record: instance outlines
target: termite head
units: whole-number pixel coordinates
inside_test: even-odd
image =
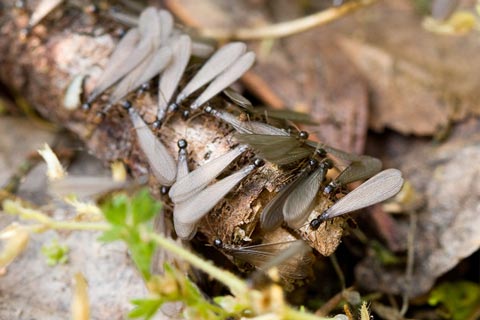
[[[204,108],[204,112],[208,114],[212,113],[213,109],[210,105],[208,105]]]
[[[313,231],[317,230],[323,221],[319,218],[321,217],[319,216],[316,218],[315,218],[312,220],[311,221],[309,225],[310,225],[310,229],[315,230]]]
[[[87,111],[91,109],[91,104],[88,102],[86,102],[82,104],[81,107],[82,110]]]
[[[326,169],[329,170],[327,169],[332,169],[333,167],[333,162],[329,159],[323,159],[325,160],[321,161],[320,166],[321,166]]]
[[[163,123],[160,119],[156,119],[152,124],[152,127],[155,129],[157,129],[161,127]]]
[[[308,160],[308,166],[313,169],[315,167],[318,165],[318,161],[314,159],[312,159],[312,158]]]
[[[324,189],[323,192],[325,195],[329,195],[334,192],[337,187],[338,187],[336,183],[334,182],[336,181],[334,181],[330,182]]]
[[[298,134],[298,138],[301,140],[307,140],[309,136],[309,133],[305,131],[300,131]]]
[[[169,187],[165,186],[161,186],[160,191],[161,194],[164,195],[168,194],[169,190]]]
[[[144,93],[149,90],[150,85],[147,81],[146,83],[143,83],[137,91],[137,94],[140,95]]]
[[[179,105],[177,103],[173,103],[169,105],[168,110],[170,112],[174,112],[178,110],[179,109]]]
[[[328,153],[324,150],[326,149],[320,148],[315,150],[315,155],[321,158],[325,158],[327,154]]]
[[[253,163],[255,166],[255,167],[259,168],[263,166],[265,163],[265,161],[263,159],[259,158],[255,158]]]
[[[220,239],[218,238],[213,241],[213,246],[217,248],[223,248],[223,241]]]
[[[182,117],[185,121],[186,120],[188,119],[190,115],[190,111],[188,110],[184,110],[182,113]]]
[[[124,108],[126,110],[130,110],[132,106],[131,102],[127,100],[126,100],[122,102],[121,103],[122,108]]]
[[[180,150],[187,148],[188,144],[186,140],[184,139],[180,139],[179,141],[178,139],[177,145]]]

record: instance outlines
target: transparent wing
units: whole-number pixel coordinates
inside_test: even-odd
[[[289,194],[283,207],[283,216],[285,221],[290,227],[295,228],[302,226],[307,219],[312,210],[315,205],[315,199],[318,193],[321,184],[327,172],[326,167],[321,166],[314,171],[314,172],[298,183],[298,184]]]
[[[175,161],[166,148],[150,130],[143,120],[133,108],[130,108],[129,113],[136,132],[139,144],[146,157],[154,175],[161,185],[171,186],[175,180],[177,167]]]
[[[191,42],[190,37],[186,35],[182,35],[172,46],[173,52],[173,58],[171,62],[164,71],[159,81],[158,104],[158,112],[157,117],[160,121],[164,118],[168,104],[177,88],[191,55]]]
[[[246,44],[239,42],[234,42],[224,46],[211,56],[210,58],[177,96],[176,103],[180,103],[191,94],[212,80],[223,71],[236,61],[246,50]]]
[[[249,165],[230,175],[220,180],[204,189],[197,194],[186,201],[176,204],[175,215],[177,220],[182,223],[196,223],[206,214],[234,187],[243,179],[254,170],[255,166],[253,165]]]
[[[199,167],[184,177],[176,181],[172,186],[169,192],[170,197],[174,203],[177,203],[185,201],[209,184],[214,179],[241,154],[247,149],[246,146],[240,146],[216,158]]]
[[[128,94],[146,82],[150,80],[162,71],[168,64],[172,56],[172,52],[170,48],[166,47],[163,47],[156,50],[157,51],[147,58],[125,77],[121,80],[109,98],[109,104],[113,105]]]
[[[403,179],[399,170],[395,169],[387,169],[377,174],[349,193],[324,212],[320,217],[321,220],[327,220],[341,215],[350,212],[367,207],[391,198],[399,192],[403,184]]]
[[[305,169],[297,178],[288,184],[279,191],[275,196],[264,208],[261,214],[260,219],[261,226],[263,230],[269,231],[273,230],[277,228],[282,224],[283,220],[283,208],[286,200],[292,191],[304,180],[308,173]]]
[[[102,82],[99,81],[98,83],[87,100],[87,102],[91,103],[101,94],[131,71],[152,53],[158,46],[158,42],[160,31],[160,26],[156,9],[150,7],[143,11],[139,19],[139,28],[140,40],[133,50],[125,54],[125,58],[120,62],[115,64],[115,68],[109,69],[107,74],[104,79],[102,74]]]
[[[247,70],[251,68],[255,60],[255,54],[252,52],[248,52],[243,55],[236,61],[231,65],[224,71],[214,79],[202,94],[194,101],[190,107],[192,109],[196,109],[208,101],[223,90],[228,87],[242,76]]]

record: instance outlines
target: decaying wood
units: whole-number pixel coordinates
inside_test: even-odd
[[[91,111],[69,110],[63,106],[65,91],[72,80],[80,74],[88,75],[84,86],[85,94],[91,91],[117,40],[115,36],[119,26],[110,21],[76,10],[64,11],[62,16],[53,16],[34,28],[26,37],[22,36],[28,21],[28,14],[20,10],[9,9],[2,18],[0,42],[0,77],[5,84],[25,97],[43,116],[75,133],[93,154],[107,163],[116,160],[122,160],[131,170],[133,176],[138,177],[149,172],[147,162],[137,143],[127,112],[119,106],[112,107],[105,117],[99,118],[97,114],[108,100],[105,96],[92,105]],[[211,244],[216,237],[230,243],[252,236],[262,209],[284,182],[284,173],[275,165],[268,163],[246,179],[225,199],[221,201],[203,221],[200,230]],[[209,116],[203,114],[186,122],[178,115],[173,115],[163,127],[155,132],[173,155],[177,154],[176,141],[184,137],[189,143],[188,149],[191,169],[203,164],[207,160],[223,154],[236,144],[228,126]],[[325,255],[331,254],[339,243],[342,232],[343,219],[337,219],[332,223],[324,224],[322,228],[314,233],[310,233],[305,226],[301,232],[310,234],[305,237],[315,249]],[[155,90],[137,95],[133,94],[129,98],[147,123],[151,123],[155,119],[157,98]],[[248,152],[237,161],[237,169],[252,159],[254,153]],[[329,204],[327,199],[320,199],[319,212],[312,212],[312,217],[316,216]],[[159,186],[151,176],[150,185],[155,194],[160,197]],[[222,98],[218,97],[211,102],[219,107],[226,103]]]

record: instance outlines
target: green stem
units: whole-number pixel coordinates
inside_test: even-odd
[[[240,296],[245,295],[248,291],[247,285],[240,279],[231,273],[220,269],[214,266],[211,262],[205,261],[200,258],[189,251],[179,246],[170,240],[158,234],[150,233],[150,238],[163,248],[173,253],[187,261],[193,266],[196,267],[229,287],[235,296]]]
[[[35,209],[25,208],[18,202],[10,200],[4,200],[3,205],[4,210],[8,213],[17,215],[26,220],[34,220],[40,223],[42,225],[31,229],[40,232],[45,231],[45,229],[77,230],[98,231],[106,231],[110,229],[110,225],[106,223],[81,222],[73,221],[58,221],[49,217],[44,213]]]
[[[247,285],[240,279],[230,273],[215,267],[209,262],[203,260],[197,256],[166,238],[158,234],[149,231],[146,236],[154,241],[160,246],[166,250],[171,252],[177,255],[196,267],[228,286],[235,295],[245,295],[248,291]],[[58,221],[51,218],[45,214],[37,210],[22,207],[20,203],[9,200],[4,200],[3,205],[5,212],[18,215],[23,219],[34,220],[40,223],[40,226],[32,226],[36,232],[41,232],[47,229],[77,230],[100,231],[106,231],[110,229],[110,225],[106,223],[78,222],[76,221]]]

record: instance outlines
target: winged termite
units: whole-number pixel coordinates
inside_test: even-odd
[[[370,206],[388,199],[392,197],[398,193],[402,187],[403,183],[403,179],[399,170],[395,169],[386,169],[375,175],[342,198],[320,215],[310,222],[310,228],[316,231],[322,222],[339,216],[344,214]]]
[[[195,194],[199,192],[213,180],[240,155],[247,150],[247,146],[242,145],[237,147],[197,168],[184,177],[178,179],[172,186],[169,192],[170,197],[174,203],[182,202],[187,200]]]
[[[246,44],[239,42],[234,42],[224,46],[214,53],[210,58],[183,89],[178,95],[176,99],[176,104],[180,104],[185,99],[200,88],[211,81],[236,61],[246,50]]]
[[[138,44],[135,40],[135,36],[134,31],[129,39],[122,46],[122,48],[131,50],[125,50],[121,52],[118,47],[112,57],[119,59],[110,63],[107,67],[87,100],[87,104],[91,103],[106,90],[117,82],[131,71],[154,51],[158,46],[160,31],[160,26],[156,9],[150,6],[141,13],[139,20],[139,24],[138,31],[139,35]]]
[[[144,83],[148,81],[161,72],[169,63],[172,56],[172,50],[168,47],[160,47],[152,55],[143,61],[133,70],[121,80],[112,93],[109,99],[109,105],[112,105],[116,103],[130,92],[141,86]]]
[[[302,171],[295,179],[281,189],[270,202],[266,205],[261,213],[260,218],[260,224],[262,228],[267,231],[271,231],[277,228],[281,225],[284,220],[283,213],[285,203],[287,199],[294,189],[305,180],[316,166],[318,162],[314,159],[310,159],[307,166]]]
[[[173,58],[170,64],[166,68],[160,78],[158,90],[158,105],[157,120],[155,126],[159,126],[166,114],[168,104],[172,98],[175,91],[176,90],[190,58],[191,52],[191,42],[190,37],[186,35],[182,35],[172,44]]]
[[[185,201],[176,204],[175,214],[176,219],[181,223],[196,223],[212,209],[227,193],[256,168],[263,165],[263,161],[255,161],[253,165],[248,165],[236,172],[222,179],[207,187]]]
[[[330,159],[326,159],[321,161],[317,169],[300,182],[289,194],[285,201],[283,208],[283,217],[285,221],[290,227],[295,229],[301,226],[307,219],[312,210],[315,205],[315,201],[321,185],[324,180],[328,170],[333,167]]]
[[[166,148],[151,131],[143,120],[133,107],[127,102],[124,106],[128,111],[137,135],[139,145],[144,153],[155,177],[161,185],[169,186],[174,183],[176,175],[176,165],[175,161]]]
[[[65,0],[42,0],[38,2],[37,6],[31,16],[28,25],[30,29],[36,25],[64,1]]]
[[[201,94],[191,105],[190,108],[194,110],[198,108],[223,90],[228,87],[234,82],[240,78],[247,70],[251,68],[255,60],[255,54],[252,52],[247,52],[240,57],[232,64],[228,67],[212,81],[206,89]]]
[[[278,165],[284,165],[307,158],[314,153],[315,149],[310,146],[305,144],[304,142],[308,137],[308,133],[300,130],[298,136],[290,135],[248,134],[236,134],[235,137],[239,142],[248,144],[254,149],[259,156]]]
[[[180,139],[177,143],[178,149],[179,147],[177,166],[177,179],[181,179],[189,174],[187,154],[187,143],[185,139]],[[175,211],[177,207],[174,207],[173,218],[174,228],[176,233],[178,237],[184,240],[189,240],[195,235],[197,228],[197,223],[183,223],[177,220]]]
[[[242,121],[232,114],[226,111],[213,109],[211,106],[206,106],[204,110],[206,113],[210,114],[232,126],[237,132],[245,134],[257,134],[280,135],[289,135],[286,131],[262,122],[254,121]]]

